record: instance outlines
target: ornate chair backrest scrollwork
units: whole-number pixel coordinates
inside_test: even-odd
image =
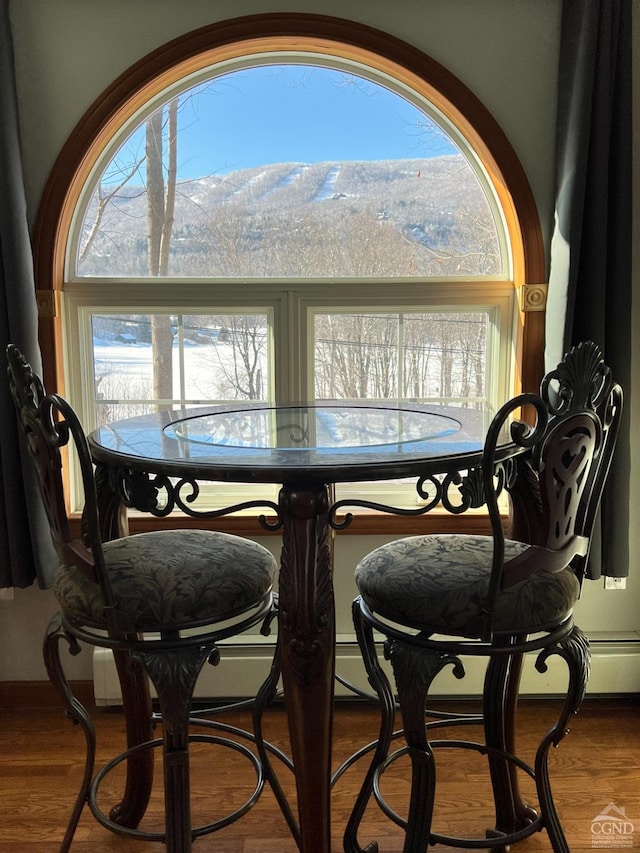
[[[91,458],[85,434],[74,409],[58,394],[46,394],[41,381],[15,345],[9,343],[7,350],[9,387],[15,404],[28,451],[34,463],[41,494],[49,522],[52,539],[61,564],[74,565],[90,579],[100,584],[107,607],[114,604],[104,563],[100,533],[96,489]],[[66,507],[63,476],[63,448],[69,450],[70,438],[77,452],[84,491],[84,536],[82,540],[73,537],[70,527]]]
[[[548,409],[551,424],[568,417],[577,410],[593,411],[600,421],[602,436],[594,463],[586,469],[586,480],[580,483],[580,498],[575,517],[575,532],[590,544],[603,490],[609,473],[619,430],[623,404],[623,393],[620,385],[613,380],[611,370],[605,363],[600,348],[591,341],[578,344],[567,353],[563,361],[542,379],[540,394]],[[519,462],[519,474],[510,490],[513,500],[512,536],[534,544],[545,546],[553,532],[550,526],[553,521],[548,514],[548,506],[544,502],[544,486],[540,478],[539,463],[523,456]],[[586,553],[575,557],[572,564],[579,581],[583,580],[588,560],[588,547]]]
[[[491,578],[485,608],[485,623],[482,635],[485,640],[491,639],[493,632],[492,618],[500,591],[524,580],[535,573],[560,571],[587,552],[588,542],[582,531],[583,503],[591,488],[592,477],[603,443],[603,431],[598,414],[591,409],[575,406],[550,418],[546,401],[538,395],[522,394],[505,404],[495,417],[488,431],[483,456],[483,479],[486,484],[486,502],[492,527],[493,551]],[[513,413],[533,408],[536,416],[533,425],[518,419],[510,423],[512,443],[523,449],[529,470],[535,473],[538,493],[535,499],[541,508],[539,526],[539,541],[520,556],[505,562],[505,535],[497,499],[501,486],[500,478],[501,466],[495,462],[500,435]]]
[[[621,386],[613,380],[611,369],[605,363],[600,349],[593,341],[579,344],[571,350],[557,368],[545,376],[541,386],[541,394],[548,404],[552,417],[560,417],[579,406],[584,406],[598,413],[603,431],[602,447],[595,465],[590,469],[577,523],[577,529],[590,543],[605,484],[607,480],[619,432],[623,405],[623,394]],[[588,553],[573,562],[579,580],[584,577],[588,559]]]

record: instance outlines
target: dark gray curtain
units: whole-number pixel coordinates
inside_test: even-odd
[[[632,123],[631,112],[631,0],[564,0],[563,5],[559,83],[555,228],[552,241],[546,337],[546,367],[550,370],[571,346],[585,339],[597,342],[625,393],[625,412],[614,461],[601,510],[601,524],[592,546],[590,577],[627,575],[629,566],[629,500],[630,478],[629,404],[631,385],[631,232],[632,211],[631,182]]]
[[[5,351],[8,341],[16,343],[36,369],[41,373],[41,360],[37,337],[37,319],[32,258],[22,175],[12,44],[7,0],[0,0],[0,486],[0,588],[30,586],[36,578],[42,586],[48,585],[56,562],[45,515],[29,460],[21,453],[14,406],[10,398],[5,367]]]

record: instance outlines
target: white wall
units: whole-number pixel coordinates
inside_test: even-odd
[[[475,92],[500,122],[519,155],[535,192],[545,229],[550,221],[555,111],[556,59],[559,34],[559,0],[412,0],[397,0],[393,3],[352,0],[347,4],[338,0],[297,0],[263,0],[259,2],[211,0],[103,0],[99,3],[82,0],[13,0],[10,7],[14,36],[23,141],[26,185],[30,214],[35,217],[39,196],[57,154],[82,114],[114,78],[147,53],[180,34],[223,19],[261,12],[307,12],[349,18],[388,32],[411,43],[447,66]]]
[[[557,55],[559,36],[560,0],[400,0],[390,3],[354,0],[346,5],[342,0],[279,0],[237,0],[231,5],[221,0],[104,0],[13,0],[10,10],[14,36],[26,189],[30,219],[34,220],[43,186],[59,151],[82,114],[115,77],[148,52],[180,34],[215,21],[260,12],[306,12],[346,17],[388,32],[413,44],[448,67],[486,104],[501,125],[519,155],[533,189],[547,243],[552,219],[553,170]],[[0,601],[0,680],[44,679],[40,652],[41,637],[55,605],[49,592],[34,589],[16,590],[15,601]],[[616,637],[637,639],[640,628],[640,580],[633,564],[626,592],[604,590],[601,583],[588,583],[578,611],[578,623],[592,636],[614,632]],[[353,569],[357,557],[379,544],[379,537],[341,536],[336,547],[336,586],[339,603],[338,631],[348,631]],[[72,664],[71,677],[91,678],[91,657],[84,651]],[[635,290],[640,285],[640,239],[635,239]],[[639,552],[640,539],[635,525],[631,532],[632,555]],[[635,132],[635,161],[640,163],[640,134]],[[638,514],[638,489],[632,496],[632,519]],[[633,455],[633,481],[637,483],[638,453]],[[636,68],[635,92],[640,94],[640,79]],[[637,307],[634,312],[636,329],[640,329]],[[640,43],[637,23],[635,43]],[[633,1],[639,12],[640,0]]]

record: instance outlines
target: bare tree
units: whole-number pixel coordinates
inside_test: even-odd
[[[148,272],[149,276],[166,276],[168,272],[170,243],[174,217],[177,168],[177,121],[178,99],[174,98],[167,104],[168,126],[165,139],[165,108],[159,109],[148,118],[145,126],[146,134],[145,158],[147,185],[147,252]],[[154,398],[169,399],[173,396],[172,367],[172,357],[173,339],[170,315],[152,314],[153,387]],[[165,167],[167,172],[165,181]]]
[[[267,394],[265,370],[267,347],[267,330],[262,315],[226,315],[224,321],[223,346],[228,344],[229,350],[228,357],[223,358],[218,344],[218,362],[221,378],[227,381],[231,397],[237,399],[256,400],[265,399]]]
[[[106,192],[103,183],[99,182],[95,196],[96,209],[94,218],[85,234],[79,253],[79,262],[84,261],[92,248],[97,235],[100,233],[105,215],[110,206],[126,186],[139,171],[143,158],[138,158],[121,170],[120,180],[117,184],[113,185]]]

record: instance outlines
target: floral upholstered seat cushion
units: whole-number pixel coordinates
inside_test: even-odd
[[[202,530],[176,530],[138,534],[104,543],[105,561],[119,612],[135,632],[200,626],[229,618],[260,602],[272,587],[277,570],[277,562],[269,551],[256,543],[234,535]],[[106,627],[104,603],[100,587],[74,567],[62,565],[56,572],[53,588],[61,608],[69,617],[95,627]]]
[[[478,637],[478,630],[489,585],[493,547],[493,537],[474,535],[445,534],[409,537],[392,542],[375,550],[364,558],[357,567],[355,577],[362,598],[373,611],[389,620],[430,633],[440,633],[473,638]],[[501,591],[497,600],[494,629],[498,633],[531,633],[549,628],[562,621],[570,614],[579,594],[579,584],[573,572],[568,568],[553,574],[540,570],[528,578]],[[510,560],[524,553],[530,546],[516,541],[506,540],[505,561]]]

